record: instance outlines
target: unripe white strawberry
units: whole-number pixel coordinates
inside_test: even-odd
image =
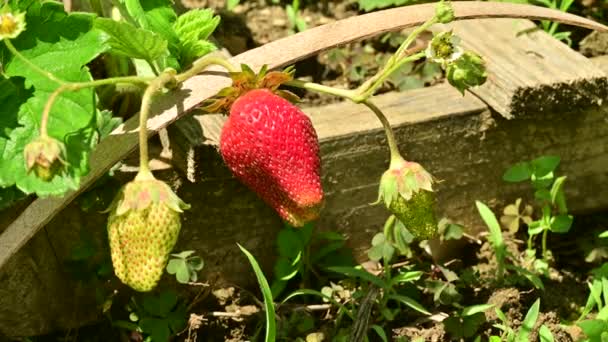
[[[138,291],[150,291],[156,286],[162,275],[170,253],[174,246],[181,228],[180,215],[184,209],[190,208],[163,182],[153,178],[147,179],[136,179],[122,188],[110,209],[111,211],[107,227],[112,260],[116,276],[124,283]]]

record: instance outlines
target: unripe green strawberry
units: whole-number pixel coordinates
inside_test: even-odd
[[[45,181],[49,181],[56,175],[62,172],[66,164],[65,160],[66,154],[65,145],[59,141],[48,136],[40,136],[26,145],[24,152],[24,156],[26,167],[28,173],[33,171],[37,177]]]
[[[434,210],[435,198],[432,187],[433,181],[432,176],[418,163],[405,161],[400,157],[393,159],[389,168],[383,175],[380,182],[379,195],[378,202],[383,201],[388,210],[395,215],[416,238],[420,240],[426,240],[435,237],[437,233],[437,224]]]
[[[162,275],[170,253],[176,242],[181,227],[180,213],[189,208],[164,182],[151,178],[142,177],[129,183],[122,188],[112,206],[107,228],[112,260],[116,276],[124,283],[138,291],[150,291],[156,286]]]

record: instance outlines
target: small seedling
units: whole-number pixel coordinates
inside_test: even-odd
[[[184,284],[191,282],[196,282],[198,279],[198,273],[204,266],[204,262],[201,257],[193,255],[195,251],[190,250],[175,254],[171,254],[171,258],[166,267],[167,273],[174,275],[178,282]]]
[[[131,304],[126,307],[129,312],[129,321],[119,320],[113,322],[114,326],[142,334],[147,335],[146,341],[154,342],[159,341],[169,341],[170,337],[182,331],[186,324],[187,320],[186,306],[182,303],[178,303],[178,295],[171,291],[164,291],[157,295],[145,295],[137,300],[132,297]]]
[[[300,13],[300,0],[292,0],[292,4],[288,4],[285,8],[289,23],[290,23],[290,31],[292,33],[305,31],[307,28],[306,22]]]
[[[545,274],[550,260],[549,251],[547,247],[547,237],[549,232],[564,234],[569,231],[573,222],[573,216],[568,213],[564,191],[565,176],[555,178],[555,170],[558,166],[560,162],[560,158],[555,156],[543,156],[528,162],[521,162],[516,164],[507,170],[503,175],[503,179],[508,182],[515,182],[530,181],[534,189],[534,199],[541,208],[541,218],[537,220],[531,221],[524,216],[521,218],[529,221],[528,226],[528,256],[532,258],[532,261],[535,268]],[[533,245],[534,236],[542,234],[541,246],[542,250],[542,260],[536,263]]]
[[[504,313],[497,307],[495,311],[502,324],[494,324],[494,327],[500,329],[502,332],[501,336],[490,336],[490,342],[524,342],[529,341],[529,336],[538,318],[540,306],[540,299],[537,299],[530,308],[526,314],[523,322],[520,328],[516,331],[512,328],[511,324]],[[549,329],[543,324],[539,330],[539,334],[542,342],[548,341],[553,341],[553,337]]]
[[[470,338],[474,336],[482,325],[486,322],[486,318],[484,312],[494,307],[494,304],[480,304],[463,308],[462,310],[447,318],[443,322],[445,330],[451,335],[452,339],[462,340]]]

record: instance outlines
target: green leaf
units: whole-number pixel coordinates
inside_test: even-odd
[[[164,54],[168,54],[167,48],[168,42],[157,34],[148,30],[137,28],[127,22],[121,21],[117,21],[107,18],[96,18],[94,26],[104,32],[109,36],[108,43],[111,48],[110,52],[119,55],[143,60],[152,61],[160,57]]]
[[[156,33],[168,42],[168,48],[172,55],[161,62],[161,69],[168,67],[172,67],[179,71],[181,69],[178,60],[180,54],[179,45],[179,38],[173,28],[173,24],[177,19],[177,15],[173,9],[171,0],[147,0],[143,1],[137,0],[121,0],[124,4],[128,13],[140,27]]]
[[[473,336],[478,330],[486,321],[485,315],[482,313],[478,313],[473,315],[469,316],[463,318],[463,335],[465,338],[469,338]]]
[[[4,65],[5,75],[11,77],[24,77],[26,93],[33,91],[33,96],[20,106],[18,114],[18,126],[11,130],[7,137],[0,135],[0,186],[4,187],[16,184],[19,189],[26,193],[36,193],[40,196],[60,195],[71,189],[77,189],[81,177],[88,173],[88,154],[97,142],[95,93],[93,89],[85,89],[77,91],[67,91],[60,94],[52,107],[48,124],[48,135],[66,144],[68,169],[66,174],[54,177],[50,182],[46,182],[26,172],[23,154],[24,146],[38,135],[42,111],[48,98],[60,85],[56,82],[51,80],[32,69],[17,58],[10,58],[10,54],[3,54],[0,63]],[[62,4],[54,2],[35,3],[29,8],[26,18],[29,27],[13,43],[18,50],[35,65],[66,81],[88,81],[92,79],[86,65],[106,49],[105,39],[100,31],[93,30],[92,23],[93,16],[82,13],[65,14]]]
[[[384,8],[394,6],[401,6],[407,4],[416,2],[416,0],[357,0],[358,4],[360,8],[364,11],[368,12],[375,9]]]
[[[368,255],[371,260],[378,261],[383,259],[388,262],[392,259],[395,250],[391,243],[387,241],[385,235],[382,233],[377,233],[372,240],[372,245],[373,247],[369,250]]]
[[[0,210],[3,210],[11,206],[20,200],[24,199],[27,196],[23,192],[19,191],[15,186],[9,186],[11,187],[0,188]]]
[[[530,179],[532,172],[531,165],[527,162],[521,162],[516,164],[511,167],[505,172],[503,176],[503,180],[509,182],[519,182],[524,181]]]
[[[420,279],[423,273],[422,271],[410,271],[408,272],[404,272],[399,274],[395,276],[390,279],[391,286],[397,284],[412,282]]]
[[[143,332],[151,336],[153,341],[168,341],[171,334],[170,329],[166,320],[157,318],[143,317],[139,322],[139,326]]]
[[[551,231],[555,233],[567,233],[570,229],[572,225],[573,221],[573,216],[571,215],[559,215],[551,218]]]
[[[195,253],[195,251],[193,250],[188,250],[178,253],[172,253],[171,256],[182,259],[186,259]]]
[[[335,266],[326,268],[330,271],[338,273],[343,274],[350,277],[356,277],[368,281],[377,286],[382,288],[386,288],[386,284],[383,279],[372,274],[364,270],[358,269],[353,267],[339,266]]]
[[[185,327],[187,322],[187,318],[189,315],[186,310],[186,306],[184,304],[180,304],[177,308],[168,314],[166,320],[172,333],[175,334],[183,331]]]
[[[276,338],[276,320],[272,293],[268,283],[259,265],[253,255],[238,243],[239,247],[248,259],[256,275],[264,299],[266,320],[266,329],[265,342],[274,342]]]
[[[551,201],[558,209],[559,213],[566,214],[567,212],[567,208],[565,196],[563,189],[564,183],[567,177],[565,176],[561,176],[555,180],[551,188]]]
[[[498,318],[504,323],[508,323],[508,321],[505,314],[504,313],[500,308],[495,308],[495,312]]]
[[[299,234],[294,228],[287,226],[280,231],[277,237],[277,244],[279,255],[292,259],[296,258],[296,256],[302,252],[304,247]]]
[[[544,287],[542,281],[539,276],[535,274],[524,268],[513,265],[506,265],[507,268],[514,271],[523,276],[528,280],[537,288],[542,290]]]
[[[423,306],[416,301],[406,296],[401,295],[391,294],[392,295],[388,295],[388,299],[391,299],[400,302],[421,313],[427,315],[431,315],[431,313],[426,310]]]
[[[183,262],[177,270],[177,271],[175,275],[178,282],[184,284],[188,283],[191,279],[191,274],[189,269],[185,262]]]
[[[291,279],[297,275],[299,269],[299,265],[293,265],[289,260],[284,257],[280,257],[275,264],[274,270],[274,274],[275,278],[279,280],[286,281]]]
[[[19,108],[29,100],[33,95],[34,89],[26,89],[25,84],[25,79],[21,77],[14,77],[7,79],[1,76],[0,77],[0,139],[3,140],[9,138],[12,131],[19,126],[18,118]]]
[[[381,326],[377,325],[372,325],[371,328],[373,329],[383,342],[388,342],[388,338],[384,330]]]
[[[476,201],[476,205],[479,213],[481,217],[487,226],[490,232],[490,238],[493,244],[495,249],[504,246],[501,229],[497,219],[493,212],[484,204],[482,202]]]
[[[531,161],[533,172],[536,177],[540,178],[551,173],[556,169],[560,162],[560,158],[557,156],[542,156],[538,158]]]
[[[534,326],[538,317],[540,305],[540,299],[537,299],[528,311],[525,317],[517,337],[517,341],[524,342],[530,341],[528,337]]]
[[[196,271],[200,271],[204,266],[204,261],[201,257],[195,256],[187,259],[187,263],[189,268],[192,270]]]
[[[220,21],[220,16],[214,16],[212,9],[195,9],[182,14],[173,25],[175,31],[179,38],[179,48],[180,52],[179,59],[182,66],[190,65],[194,60],[212,51],[216,50],[216,45],[206,40],[216,28]]]
[[[143,307],[146,312],[152,315],[159,317],[166,317],[176,305],[178,299],[176,294],[172,291],[163,291],[157,296],[152,295],[148,295],[143,298]]]
[[[496,305],[492,304],[481,304],[477,305],[469,306],[462,310],[462,316],[470,316],[479,313],[484,312],[494,307]]]
[[[122,124],[122,117],[113,117],[113,112],[106,110],[102,111],[97,111],[97,121],[96,125],[100,141],[108,136],[109,136],[111,132],[121,124]]]
[[[166,267],[166,271],[170,274],[176,274],[178,271],[182,266],[186,266],[185,263],[186,262],[182,259],[170,259]]]
[[[461,225],[453,224],[448,224],[446,228],[445,229],[443,237],[447,240],[457,240],[461,239],[464,233],[464,229]]]
[[[577,323],[577,324],[589,338],[593,341],[600,341],[602,333],[608,331],[608,322],[600,320],[595,319],[593,320],[585,320]]]

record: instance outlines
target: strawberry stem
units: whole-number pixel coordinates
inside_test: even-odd
[[[385,131],[386,136],[389,147],[391,160],[390,163],[390,167],[394,166],[398,163],[402,162],[403,158],[400,153],[397,145],[395,137],[394,132],[389,122],[386,117],[382,112],[369,98],[362,102],[362,103],[372,110],[381,122]]]
[[[284,83],[286,85],[305,89],[332,95],[349,99],[355,101],[355,92],[351,90],[345,89],[336,88],[315,83],[311,82],[307,82],[295,79]]]
[[[4,39],[4,42],[8,50],[16,57],[33,70],[45,77],[60,84],[66,84],[66,82],[58,78],[50,72],[44,70],[36,65],[18,51],[11,42],[10,39]]]
[[[147,122],[150,110],[150,105],[154,94],[159,91],[168,83],[174,81],[176,76],[174,70],[170,69],[165,71],[151,82],[150,82],[143,95],[142,100],[139,121],[139,134],[140,156],[140,168],[136,178],[137,179],[149,178],[152,174],[149,168],[148,145],[148,137]]]
[[[123,77],[119,77],[83,82],[66,83],[62,81],[62,83],[48,98],[42,113],[40,128],[40,136],[47,136],[47,129],[50,112],[55,101],[60,94],[65,91],[75,91],[87,88],[105,85],[123,83],[147,83],[153,80],[153,78],[136,76],[127,76]]]
[[[207,55],[199,59],[194,62],[191,68],[184,72],[174,77],[180,83],[185,81],[190,78],[195,76],[204,70],[211,65],[219,65],[226,69],[229,72],[237,72],[238,68],[233,65],[225,58],[219,56],[213,55]]]

